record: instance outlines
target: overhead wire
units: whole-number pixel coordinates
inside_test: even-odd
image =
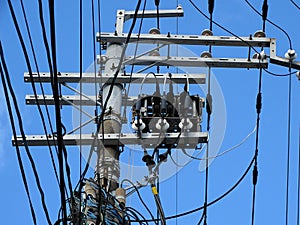
[[[151,211],[147,205],[144,201],[138,189],[134,183],[128,179],[123,179],[121,183],[121,188],[124,182],[126,182],[130,183],[137,193],[138,196],[141,202],[151,217],[154,222],[155,220],[155,219]]]
[[[274,26],[278,29],[282,31],[284,33],[288,40],[290,49],[294,49],[292,47],[292,42],[290,37],[288,33],[281,27],[276,24],[270,20],[266,18],[266,21],[270,23],[270,24]],[[264,16],[247,0],[244,0],[251,9],[256,12],[256,13],[262,17]]]
[[[79,139],[80,137],[79,146],[79,177],[81,176],[82,172],[82,121],[83,117],[82,112],[82,97],[83,89],[82,85],[83,65],[83,8],[83,4],[82,0],[79,0],[79,75],[80,79],[79,84],[80,85],[79,89],[80,95],[79,93],[80,98],[79,100],[80,104],[79,115],[79,127],[80,125],[79,134]],[[80,193],[79,198],[79,209],[81,209],[82,200],[82,196]],[[79,224],[81,224],[82,218],[80,214],[80,213],[78,214],[79,218],[78,217]]]
[[[237,182],[228,190],[223,194],[217,198],[207,204],[207,208],[208,207],[218,202],[227,196],[234,190],[238,187],[238,186],[244,179],[250,170],[254,162],[254,157],[253,157],[250,163],[245,171]],[[181,217],[194,213],[203,209],[205,207],[203,206],[196,208],[192,210],[187,211],[183,213],[178,214],[171,216],[166,217],[166,218],[164,219],[169,220]],[[152,220],[148,219],[147,222],[148,222],[159,221],[157,220]]]
[[[37,225],[36,216],[36,215],[31,198],[27,180],[24,167],[21,156],[20,151],[19,145],[17,140],[17,136],[16,129],[14,121],[13,114],[11,106],[8,92],[7,88],[2,67],[2,63],[0,60],[0,72],[4,94],[6,101],[7,108],[9,113],[9,116],[13,134],[14,142],[15,140],[16,151],[18,162],[19,167],[21,174],[22,179],[26,194],[29,203],[31,215],[33,222],[34,225]],[[0,48],[2,48],[2,45],[0,40]]]
[[[47,207],[45,201],[44,193],[40,183],[39,177],[36,169],[34,161],[29,150],[29,148],[27,145],[25,134],[23,127],[21,115],[19,110],[18,107],[16,98],[12,88],[8,72],[5,62],[2,47],[1,48],[1,58],[5,73],[7,77],[7,82],[13,99],[14,105],[15,109],[16,108],[20,129],[22,136],[23,141],[25,138],[25,147],[27,155],[30,161],[33,172],[34,172],[36,181],[41,198],[42,202],[42,204],[48,224],[51,224],[51,222]],[[32,76],[32,72],[29,58],[23,38],[19,27],[18,23],[11,0],[8,0],[8,3],[10,11],[16,31],[23,51],[27,67],[28,67],[29,72]],[[38,104],[38,108],[41,116],[41,118],[45,127],[45,122],[43,118],[40,106]],[[37,96],[35,86],[33,82],[33,79],[31,79],[33,85],[32,86],[35,96],[36,97]]]
[[[299,11],[300,9],[300,7],[295,1],[291,0],[290,1]]]
[[[52,60],[53,74],[50,75],[53,76],[53,96],[55,104],[55,117],[57,134],[58,156],[60,180],[60,195],[61,199],[62,213],[63,225],[67,225],[67,221],[66,220],[67,216],[67,212],[65,199],[65,191],[64,193],[65,185],[64,171],[63,167],[64,167],[63,157],[64,152],[66,152],[64,148],[64,144],[62,132],[62,127],[59,96],[58,78],[57,73],[56,50],[56,38],[55,23],[55,19],[54,0],[49,0],[48,3],[49,12],[50,20],[50,34],[51,46]]]
[[[25,23],[27,32],[29,38],[31,49],[33,55],[35,66],[36,68],[40,86],[43,98],[43,101],[45,106],[46,114],[51,132],[52,134],[54,133],[52,124],[48,107],[47,103],[45,99],[45,94],[42,82],[41,81],[39,69],[37,61],[36,55],[30,30],[26,13],[25,8],[23,2],[23,0],[20,1],[20,2]],[[45,125],[43,113],[39,110],[45,134],[48,147],[54,172],[58,184],[59,186],[59,182],[58,175],[54,158],[50,144],[49,139],[47,132],[46,125]],[[39,109],[40,107],[39,100],[38,102],[36,92],[34,89],[34,94],[36,99],[36,103]],[[32,73],[29,73],[32,86],[35,90],[33,80]],[[56,151],[57,153],[57,150],[56,145],[54,145]]]
[[[0,56],[5,76],[9,91],[12,98],[14,107],[16,112],[17,120],[18,118],[19,127],[24,144],[27,156],[30,162],[31,167],[34,174],[35,179],[42,203],[42,207],[48,224],[50,225],[51,221],[47,207],[45,199],[45,197],[43,189],[41,185],[39,177],[34,160],[30,152],[27,142],[23,126],[23,122],[19,108],[16,96],[13,89],[10,78],[8,70],[4,56],[2,45],[0,45]],[[12,5],[10,0],[8,0],[9,6],[10,9],[14,19],[15,22],[16,20]]]

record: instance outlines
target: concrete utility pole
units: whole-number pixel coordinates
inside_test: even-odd
[[[290,58],[283,58],[276,56],[276,40],[272,38],[267,38],[264,34],[247,37],[235,37],[213,36],[212,32],[205,31],[200,35],[174,35],[169,33],[157,32],[153,34],[131,34],[130,43],[139,41],[139,45],[146,44],[153,44],[154,48],[138,55],[122,57],[124,49],[124,44],[128,34],[123,32],[124,23],[134,17],[135,11],[117,10],[116,30],[112,33],[97,33],[97,39],[106,49],[106,54],[103,59],[98,60],[105,68],[95,79],[94,74],[85,73],[81,81],[78,73],[59,73],[58,82],[81,96],[81,101],[78,95],[69,96],[63,95],[60,99],[61,105],[70,105],[78,109],[79,103],[88,106],[100,106],[107,101],[107,105],[97,138],[104,143],[96,146],[98,157],[95,169],[95,179],[86,179],[84,189],[79,191],[82,196],[82,200],[77,199],[77,209],[81,218],[82,224],[94,225],[104,220],[112,221],[116,224],[124,224],[124,216],[120,212],[124,209],[126,196],[124,189],[119,189],[120,168],[119,163],[120,152],[119,148],[131,144],[141,144],[142,140],[148,168],[150,164],[146,158],[151,160],[147,154],[147,149],[168,149],[166,153],[160,155],[163,162],[171,149],[184,149],[190,146],[208,142],[208,133],[200,130],[202,111],[204,100],[198,96],[190,96],[188,92],[180,95],[170,94],[171,102],[165,100],[165,93],[161,96],[154,96],[147,95],[142,97],[122,95],[123,85],[132,81],[144,78],[149,75],[142,72],[155,66],[198,67],[249,68],[267,68],[269,62],[300,70],[300,63],[291,60],[292,53],[289,54]],[[224,46],[239,46],[249,50],[249,54],[243,58],[215,58],[210,54],[205,53],[197,57],[190,57],[172,56],[168,50],[166,56],[161,56],[158,50],[171,45]],[[66,83],[93,83],[104,81],[102,85],[102,104],[99,98],[80,93]],[[80,128],[77,127],[64,136],[65,147],[80,144],[90,146],[95,138],[93,134],[72,134]],[[125,99],[126,105],[132,107],[132,114],[138,118],[136,123],[136,119],[132,117],[132,123],[137,128],[135,133],[122,133],[121,109]],[[172,82],[182,84],[204,84],[206,80],[206,74],[172,74]],[[27,135],[27,144],[33,146],[46,146],[48,143],[45,135]],[[183,17],[183,9],[179,7],[174,10],[159,10],[159,17]],[[126,65],[133,65],[146,66],[137,73],[133,73],[130,78],[122,73]],[[270,48],[270,56],[266,57],[265,53],[250,57],[250,46],[260,48]],[[158,84],[165,83],[167,75],[163,74],[156,74],[156,77],[147,77],[147,83]],[[147,10],[137,12],[137,18],[157,18],[157,10]],[[39,104],[55,105],[52,95],[42,96],[37,96]],[[51,82],[50,73],[45,73],[40,78],[37,73],[32,75],[34,81]],[[26,95],[26,104],[30,105],[37,104],[35,96]],[[22,138],[18,136],[18,140],[13,140],[13,145],[24,145]],[[56,136],[51,133],[50,145],[56,144]],[[157,140],[162,134],[163,144],[156,147]],[[31,77],[25,72],[24,77],[25,82],[31,82]],[[90,123],[95,119],[94,114],[90,119],[79,126]],[[157,121],[154,127],[150,127],[150,121]],[[111,79],[115,80],[112,87]]]

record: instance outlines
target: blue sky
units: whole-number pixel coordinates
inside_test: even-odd
[[[255,224],[283,224],[285,220],[285,210],[287,137],[288,77],[273,77],[263,72],[263,110],[262,108],[258,165],[259,169],[259,178],[257,189]],[[226,109],[226,125],[225,136],[219,153],[237,144],[254,129],[256,117],[255,102],[258,86],[258,70],[234,69],[212,69],[224,96]],[[29,208],[17,163],[15,150],[11,145],[11,130],[1,87],[0,108],[0,175],[2,182],[0,189],[2,196],[1,212],[3,224],[32,224]],[[42,128],[35,106],[25,106],[25,95],[32,93],[30,85],[23,82],[23,74],[27,70],[6,1],[0,1],[0,36],[12,80],[22,113],[26,134],[42,134]],[[201,206],[204,200],[204,173],[201,171],[199,161],[193,161],[169,179],[161,183],[160,195],[166,215],[176,215],[176,204],[179,213]],[[79,72],[79,17],[78,2],[69,1],[56,1],[57,49],[58,69],[62,72]],[[214,160],[209,168],[209,200],[213,200],[229,189],[239,178],[247,167],[254,153],[255,139],[253,134],[243,145],[231,152]],[[237,189],[228,196],[208,209],[208,224],[215,225],[223,223],[240,224],[250,224],[251,220],[252,190],[251,171]],[[236,0],[224,1],[216,1],[213,19],[240,36],[248,36],[261,28],[261,18],[247,6],[245,2]],[[289,225],[296,224],[297,192],[298,131],[300,110],[298,104],[300,90],[297,78],[292,75],[292,105],[291,122],[292,120],[289,214]],[[46,195],[46,201],[53,222],[56,220],[60,202],[58,188],[51,166],[47,147],[32,147],[31,151],[34,157]],[[269,19],[287,31],[292,40],[293,47],[299,55],[300,48],[298,23],[300,15],[298,9],[288,0],[282,1],[269,1]],[[209,22],[191,7],[188,1],[180,0],[186,15],[178,20],[179,34],[199,34],[209,26]],[[26,1],[25,4],[41,71],[48,71],[38,18],[37,1]],[[129,0],[125,1],[101,1],[102,32],[114,32],[116,9],[134,10],[136,1]],[[84,1],[84,68],[88,68],[93,63],[90,2]],[[39,224],[46,224],[34,179],[28,162],[22,148],[22,153]],[[277,55],[283,56],[290,46],[287,39],[281,31],[267,23],[266,29],[268,37],[277,38]],[[212,49],[215,57],[231,57],[240,56],[247,57],[247,49],[216,48]],[[78,148],[69,148],[69,161],[72,167],[72,179],[75,184],[78,178]],[[161,19],[161,27],[162,33],[176,34],[176,19]],[[29,50],[29,46],[19,2],[13,1],[14,7]],[[197,224],[202,212],[197,213],[178,219],[177,224]],[[71,116],[72,112],[67,106],[62,109],[62,119],[69,129],[72,125]],[[155,208],[150,189],[146,188],[141,191],[154,213]],[[149,218],[135,195],[127,201]],[[161,1],[161,9],[176,9],[177,0]],[[147,33],[149,29],[156,26],[156,19],[144,20],[143,32]],[[269,71],[281,74],[287,73],[289,69],[269,64]],[[207,1],[194,1],[202,10],[207,13]],[[204,48],[188,47],[193,54],[199,55]],[[215,35],[230,35],[215,26],[213,30]],[[213,126],[217,127],[219,116],[214,111]],[[154,1],[148,1],[146,9],[154,9]],[[256,1],[253,4],[260,12],[262,1]],[[135,153],[135,162],[140,164],[140,155]],[[129,153],[125,151],[123,160],[126,161]],[[48,24],[48,11],[45,11],[46,24]],[[126,33],[131,23],[127,22],[125,31]],[[176,225],[176,219],[167,223]],[[50,95],[50,87],[45,89]],[[92,176],[92,169],[87,176]],[[47,10],[47,2],[43,6]],[[198,91],[195,87],[192,91]]]

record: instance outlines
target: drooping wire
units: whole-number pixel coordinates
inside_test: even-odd
[[[288,33],[282,28],[270,20],[266,18],[266,21],[273,25],[274,26],[278,29],[282,31],[286,36],[288,40],[290,48],[290,49],[294,49],[292,47],[292,42],[290,37]],[[244,0],[252,10],[256,12],[256,13],[262,17],[264,16],[247,0]]]
[[[245,171],[240,178],[230,189],[220,196],[214,200],[208,203],[207,206],[208,207],[218,202],[227,196],[233,191],[237,188],[237,187],[244,179],[250,170],[254,162],[254,159],[256,158],[253,157],[250,163]],[[199,211],[203,209],[205,207],[203,206],[196,208],[192,210],[187,211],[183,213],[178,214],[171,216],[166,217],[165,219],[168,220],[177,218],[185,216]],[[147,220],[147,222],[151,222],[156,221],[158,220]]]
[[[122,188],[123,183],[126,182],[130,183],[137,193],[138,196],[141,202],[151,217],[152,220],[155,221],[155,219],[152,213],[147,205],[144,201],[138,189],[134,183],[128,179],[124,179],[123,181],[122,179],[121,186]]]
[[[285,214],[285,221],[286,225],[288,225],[289,207],[289,186],[290,168],[290,158],[291,140],[291,113],[292,95],[292,77],[290,74],[288,84],[288,125],[287,129],[288,134],[287,139],[287,158],[286,177],[286,195]],[[289,71],[291,74],[291,64],[292,62],[290,61]]]
[[[9,114],[10,121],[12,129],[14,139],[16,148],[16,152],[18,161],[19,168],[21,173],[22,179],[26,194],[29,203],[31,214],[31,215],[33,222],[34,225],[37,225],[36,216],[34,208],[32,202],[30,194],[27,180],[23,164],[17,139],[17,135],[14,120],[12,110],[8,93],[7,86],[5,82],[5,80],[2,68],[2,62],[0,62],[0,73],[3,87],[5,99],[6,99],[6,103]],[[1,43],[0,41],[0,45],[1,47]]]
[[[31,34],[29,26],[25,9],[23,2],[23,0],[20,1],[20,2],[25,23],[27,32],[27,34],[29,38],[31,49],[33,55],[34,61],[38,76],[39,80],[39,82],[42,94],[46,112],[47,117],[51,132],[53,134],[54,132],[47,103],[45,99],[45,95],[43,85],[40,78],[40,74],[39,70],[36,56],[34,48]],[[58,175],[54,158],[50,144],[49,139],[45,125],[43,125],[44,128],[46,139],[49,149],[49,151],[54,172],[58,184],[59,186],[59,182]],[[44,121],[43,114],[40,110],[40,114],[42,122],[44,124]],[[30,73],[32,83],[32,87],[34,87],[32,73]],[[37,100],[36,102],[39,109],[39,103]],[[56,146],[55,144],[55,149],[57,153],[57,150]],[[35,96],[36,98],[36,93]]]
[[[55,104],[55,116],[56,120],[57,138],[58,152],[58,156],[60,176],[60,195],[61,199],[62,213],[63,225],[67,225],[67,221],[66,220],[67,216],[67,212],[65,199],[65,195],[64,191],[65,185],[64,171],[63,167],[64,167],[63,157],[64,147],[62,131],[61,115],[60,108],[59,94],[58,79],[57,73],[56,50],[56,42],[55,19],[54,0],[49,0],[48,3],[49,7],[50,25],[50,33],[52,58],[53,74],[52,73],[53,79],[53,96]]]
[[[0,46],[1,48],[1,59],[3,66],[4,71],[6,75],[7,82],[13,99],[14,105],[16,109],[19,122],[20,129],[22,136],[23,140],[25,140],[25,149],[31,164],[31,166],[35,175],[36,182],[39,190],[42,201],[43,208],[48,224],[51,224],[51,222],[47,207],[45,202],[44,193],[40,183],[39,177],[36,169],[35,164],[28,147],[27,144],[24,130],[23,129],[21,114],[18,108],[17,102],[10,80],[3,53],[2,46]],[[13,19],[14,24],[24,55],[29,72],[32,76],[32,72],[29,59],[24,41],[17,21],[14,10],[11,0],[8,0],[9,7],[11,15]],[[34,84],[33,85],[33,90],[35,94],[35,96],[37,96]],[[40,106],[38,107],[40,114],[42,114]],[[45,126],[45,123],[42,116],[41,117]],[[33,82],[33,80],[31,77],[31,81]],[[64,192],[64,188],[62,191]]]
[[[39,191],[42,202],[43,211],[44,211],[47,221],[48,224],[51,225],[51,221],[47,207],[45,200],[45,197],[44,192],[42,188],[37,170],[35,164],[34,160],[30,152],[23,127],[23,122],[20,111],[18,105],[17,99],[15,94],[11,83],[9,73],[6,64],[2,47],[1,43],[0,46],[0,56],[6,80],[13,102],[14,107],[16,112],[17,120],[18,118],[19,127],[24,144],[26,152],[27,155],[29,160],[34,174],[37,187]],[[15,16],[12,5],[10,0],[7,2],[9,3],[9,7],[13,16],[15,22]]]
[[[82,112],[82,92],[83,90],[82,85],[83,65],[83,17],[82,0],[79,0],[79,73],[80,79],[79,83],[80,87],[79,86],[80,98],[79,121],[79,128],[80,126],[79,133],[79,139],[80,137],[79,146],[79,177],[81,176],[82,172],[82,142],[81,144],[82,138]],[[80,195],[79,198],[79,209],[81,209],[82,199],[82,195]],[[81,214],[80,213],[78,214],[79,218],[78,217],[79,224],[81,224],[82,218]]]
[[[291,0],[290,1],[299,11],[300,9],[300,7],[295,1]]]

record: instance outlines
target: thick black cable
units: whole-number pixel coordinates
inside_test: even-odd
[[[290,48],[290,49],[294,49],[292,47],[292,42],[290,37],[288,33],[282,28],[273,22],[266,18],[267,23],[268,22],[274,26],[278,29],[282,31],[286,36],[288,40]],[[252,10],[256,12],[256,13],[262,17],[264,16],[256,9],[255,8],[248,0],[244,0]]]
[[[147,205],[144,201],[138,189],[134,183],[128,179],[125,179],[121,181],[123,182],[121,183],[126,182],[127,182],[131,184],[134,189],[135,189],[140,200],[143,205],[151,217],[152,221],[156,221],[152,213]]]
[[[64,146],[63,142],[62,127],[61,119],[60,104],[59,98],[58,77],[57,73],[56,50],[56,44],[55,23],[55,19],[54,0],[48,0],[49,9],[50,23],[50,33],[52,58],[53,74],[53,96],[55,104],[55,116],[56,120],[57,138],[58,152],[58,156],[60,176],[60,195],[61,199],[62,213],[63,225],[67,225],[67,221],[66,220],[67,216],[67,212],[65,198],[65,194],[64,190],[65,188],[65,184],[63,158]]]
[[[0,71],[3,88],[6,101],[7,107],[9,114],[10,121],[14,139],[15,143],[17,156],[19,168],[20,170],[23,183],[27,197],[29,203],[31,214],[31,215],[33,222],[34,225],[37,225],[35,210],[34,209],[30,195],[28,184],[24,168],[22,160],[18,143],[17,139],[17,135],[14,120],[12,110],[8,93],[7,86],[5,82],[5,80],[2,68],[2,64],[0,61]],[[0,41],[0,45],[1,47],[1,43]]]
[[[290,168],[290,158],[291,140],[291,113],[292,95],[292,77],[290,74],[288,84],[288,125],[287,129],[288,134],[287,141],[287,158],[286,177],[286,195],[285,214],[285,221],[286,225],[288,225],[289,206],[289,186]],[[291,60],[290,63],[289,71],[291,74],[291,62],[292,64]]]
[[[300,9],[300,7],[295,1],[291,0],[290,1],[299,11]]]
[[[223,194],[214,200],[208,203],[207,206],[208,207],[218,202],[224,198],[234,190],[238,187],[238,186],[244,179],[246,175],[247,175],[251,168],[254,162],[255,158],[256,157],[253,157],[250,163],[245,171],[238,181],[227,191]],[[204,209],[204,206],[203,206],[196,208],[192,210],[182,213],[167,217],[166,216],[166,220],[174,219],[177,218],[181,217],[194,213],[203,209]],[[158,220],[147,220],[147,222],[151,222],[156,221]]]
[[[43,8],[42,0],[38,0],[39,15],[40,23],[42,31],[42,33],[43,41],[46,52],[47,60],[50,74],[51,84],[52,90],[53,88],[53,70],[52,65],[51,54],[49,44],[48,42],[46,30],[44,21]]]
[[[43,190],[41,186],[38,174],[36,169],[35,164],[28,147],[24,130],[20,111],[19,110],[17,101],[13,88],[11,84],[9,75],[7,67],[4,58],[2,46],[0,46],[1,55],[1,59],[6,77],[8,86],[11,93],[16,111],[17,116],[19,123],[20,129],[24,142],[27,155],[30,161],[33,172],[34,172],[35,178],[41,198],[42,202],[42,204],[48,224],[51,224],[51,222],[47,207],[45,201],[44,191]],[[25,44],[21,33],[19,27],[15,14],[11,1],[12,0],[8,0],[9,7],[10,11],[18,36],[24,55],[28,69],[30,74],[32,74],[31,66],[30,65],[30,61],[27,53]],[[33,90],[36,97],[36,92],[34,84],[33,86]],[[39,110],[41,110],[40,107]]]
[[[42,82],[41,81],[39,69],[35,52],[34,48],[31,34],[29,26],[25,9],[23,2],[23,0],[20,1],[20,2],[25,23],[27,32],[29,38],[31,49],[33,55],[34,61],[38,76],[41,90],[45,107],[47,117],[50,128],[52,134],[54,133],[52,123],[51,121],[47,103],[45,99],[45,94]],[[46,137],[47,144],[49,148],[49,151],[54,172],[58,184],[59,186],[59,182],[58,175],[54,158],[47,133],[46,125],[44,123],[43,126]],[[34,87],[33,76],[32,78],[32,73],[29,73],[32,87]],[[44,122],[43,114],[40,110],[40,114],[42,121],[43,124]],[[36,102],[39,109],[39,102],[37,99],[37,97],[35,93]],[[55,144],[56,153],[57,149]]]
[[[82,138],[82,83],[83,63],[83,17],[82,0],[79,0],[79,67],[80,85],[79,89],[80,95],[80,105],[79,114],[80,112],[79,119],[79,128],[80,126],[79,132],[80,140],[79,145],[80,143],[79,150],[79,177],[81,176],[82,172],[82,142],[81,144]],[[79,200],[79,209],[81,209],[82,201],[82,196],[80,193]],[[78,222],[80,225],[82,221],[82,217],[80,212],[78,215],[79,216],[78,221],[80,222]]]

